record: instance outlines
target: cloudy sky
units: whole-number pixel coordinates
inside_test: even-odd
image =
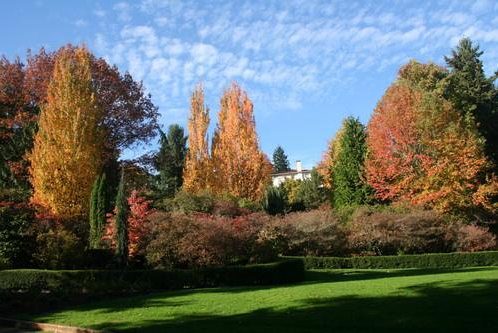
[[[263,150],[270,155],[278,144],[282,145],[292,163],[300,158],[308,168],[319,161],[328,141],[334,134],[345,116],[356,116],[366,123],[377,102],[394,78],[399,67],[410,59],[443,63],[443,59],[463,36],[471,37],[485,52],[483,58],[488,75],[498,69],[498,2],[490,0],[464,1],[378,1],[374,0],[342,1],[285,0],[183,1],[175,0],[109,1],[21,0],[2,2],[0,13],[0,52],[12,59],[17,54],[23,59],[28,48],[35,50],[43,46],[53,50],[66,43],[86,43],[92,51],[143,82],[160,110],[163,128],[175,122],[185,125],[188,114],[189,96],[192,88],[199,80],[204,83],[212,120],[216,119],[221,93],[231,80],[236,80],[246,89],[254,103],[258,132]],[[133,156],[154,146],[129,150],[126,156]]]

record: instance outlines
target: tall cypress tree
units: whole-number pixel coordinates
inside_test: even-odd
[[[184,134],[184,129],[177,124],[169,125],[168,133],[166,134],[160,130],[160,149],[155,161],[155,167],[159,173],[157,185],[159,194],[167,196],[173,196],[178,189],[182,186],[183,180],[183,172],[187,150],[186,146],[187,138]]]
[[[283,149],[281,146],[277,146],[273,154],[273,160],[274,172],[277,172],[276,173],[289,171],[290,169],[288,158]]]
[[[116,204],[115,227],[116,232],[115,236],[116,238],[115,242],[116,244],[116,254],[117,260],[120,265],[125,265],[126,263],[128,252],[127,254],[128,244],[128,228],[127,223],[128,207],[126,197],[125,188],[124,173],[124,169],[122,169],[120,182],[118,188],[116,199]]]
[[[445,92],[447,98],[466,116],[470,115],[477,121],[479,131],[486,140],[485,148],[487,155],[495,164],[495,170],[498,170],[498,91],[494,84],[497,75],[487,78],[483,69],[483,64],[479,57],[484,53],[479,50],[479,46],[473,44],[469,38],[463,38],[450,57],[445,57],[446,62],[450,70],[449,83]]]
[[[367,150],[366,141],[366,128],[357,118],[349,117],[344,120],[342,125],[343,134],[340,139],[339,144],[339,151],[332,169],[333,198],[334,206],[337,207],[366,203],[368,196],[368,186],[366,186],[364,164]]]
[[[90,204],[90,214],[89,212],[90,227],[89,244],[91,249],[98,249],[102,247],[102,238],[104,234],[104,230],[106,221],[106,215],[109,203],[108,196],[108,190],[106,174],[105,173],[96,178],[92,190]]]

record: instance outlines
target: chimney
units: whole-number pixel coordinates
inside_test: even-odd
[[[296,171],[298,172],[302,172],[302,162],[299,160],[297,160],[296,163]]]

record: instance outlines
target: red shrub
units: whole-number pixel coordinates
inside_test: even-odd
[[[461,225],[458,230],[457,245],[457,250],[464,252],[474,252],[486,250],[491,250],[496,248],[496,238],[493,234],[489,232],[488,228],[476,226],[477,225]]]

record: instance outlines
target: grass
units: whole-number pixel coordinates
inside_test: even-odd
[[[393,270],[327,270],[307,272],[306,282],[294,285],[266,287],[201,289],[157,293],[90,303],[52,313],[35,315],[18,315],[24,319],[125,332],[290,332],[439,332],[498,332],[498,266],[448,270],[425,270],[415,269]]]

